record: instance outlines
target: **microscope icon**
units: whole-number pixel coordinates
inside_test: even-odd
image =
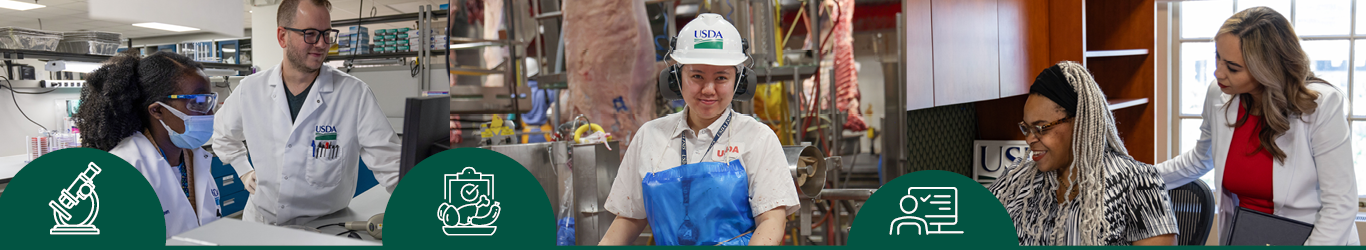
[[[57,199],[49,201],[48,205],[52,208],[55,224],[50,230],[50,235],[99,235],[100,231],[93,223],[98,214],[99,206],[99,200],[95,190],[93,178],[101,172],[101,168],[91,161],[86,169],[79,174],[69,187],[61,190]],[[89,212],[80,223],[71,224],[73,217],[69,210],[74,208],[84,200],[90,200]]]

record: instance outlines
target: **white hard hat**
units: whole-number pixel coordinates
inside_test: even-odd
[[[704,13],[684,26],[677,34],[673,50],[670,55],[675,60],[682,64],[701,64],[721,66],[733,66],[741,64],[748,58],[745,53],[742,38],[734,26],[720,15],[713,13]]]
[[[529,78],[538,74],[540,65],[537,60],[531,57],[525,57],[525,77]]]

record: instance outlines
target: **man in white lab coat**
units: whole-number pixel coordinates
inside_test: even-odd
[[[220,108],[211,143],[218,156],[233,166],[251,193],[244,210],[243,220],[276,225],[298,225],[340,210],[348,206],[355,191],[359,160],[366,162],[380,184],[392,192],[398,180],[400,152],[399,140],[366,84],[354,77],[323,64],[330,45],[336,42],[337,30],[331,28],[329,11],[332,5],[325,0],[285,0],[279,5],[277,40],[286,53],[284,61],[278,66],[246,77]]]

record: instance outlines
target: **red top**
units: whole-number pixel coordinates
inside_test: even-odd
[[[1222,185],[1227,190],[1237,195],[1239,206],[1270,214],[1274,212],[1273,194],[1272,157],[1269,151],[1260,149],[1260,143],[1258,136],[1262,128],[1259,124],[1262,117],[1250,115],[1242,125],[1235,128],[1226,161]],[[1247,111],[1240,105],[1237,117],[1243,117]]]

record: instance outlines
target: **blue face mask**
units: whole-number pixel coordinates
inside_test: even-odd
[[[179,148],[190,149],[198,148],[207,143],[213,133],[213,125],[214,115],[208,115],[189,116],[170,106],[160,102],[156,102],[171,111],[173,114],[184,121],[184,132],[178,132],[168,126],[161,120],[163,126],[167,131],[172,142]]]

